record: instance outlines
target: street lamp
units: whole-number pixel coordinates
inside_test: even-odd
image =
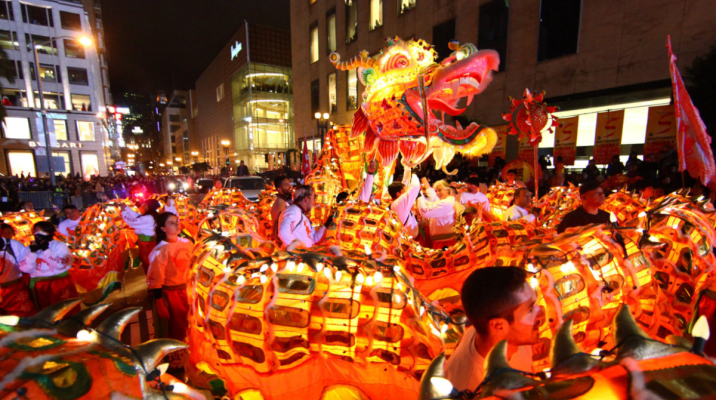
[[[40,101],[41,116],[43,124],[45,143],[48,165],[48,170],[50,175],[51,185],[55,187],[55,176],[51,148],[47,118],[47,113],[44,102],[44,97],[41,79],[39,73],[40,65],[37,51],[37,47],[49,44],[58,39],[76,39],[71,36],[60,36],[38,44],[33,38],[33,51],[35,66],[35,75],[38,86]],[[80,37],[79,42],[84,46],[90,46],[92,43],[91,39],[84,37]]]
[[[198,158],[199,152],[195,151],[192,151],[191,154],[193,158],[194,163],[196,163],[198,162]]]
[[[317,130],[319,133],[321,141],[321,149],[324,145],[325,135],[328,131],[328,127],[332,125],[328,120],[330,116],[327,112],[322,114],[319,112],[315,112],[314,116],[317,122]]]
[[[228,140],[222,140],[221,143],[225,151],[225,158],[226,170],[228,176],[229,174],[229,167],[228,152],[230,144],[230,141]]]

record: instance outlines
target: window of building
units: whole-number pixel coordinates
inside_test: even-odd
[[[73,110],[78,111],[92,111],[91,103],[91,99],[89,95],[73,94],[71,96],[72,106]]]
[[[25,97],[25,92],[17,89],[12,89],[2,88],[2,97],[8,100],[12,106],[16,106],[18,107],[25,106],[26,101],[24,97]]]
[[[372,30],[381,27],[383,24],[383,0],[370,0],[370,13],[371,17],[370,24],[370,30]]]
[[[347,70],[347,103],[346,101],[347,110],[353,110],[358,108],[358,82],[357,69]]]
[[[72,39],[64,39],[65,56],[71,58],[80,58],[85,59],[85,50],[83,46],[79,43]]]
[[[328,95],[329,111],[331,115],[337,112],[337,76],[336,71],[328,75]]]
[[[80,15],[78,14],[62,11],[60,11],[61,26],[63,30],[64,29],[79,31],[82,31],[81,20]]]
[[[79,141],[95,141],[94,123],[90,121],[76,121],[77,130],[78,136]]]
[[[171,132],[174,133],[181,129],[181,127],[180,125],[176,125],[172,124],[170,127]],[[177,136],[177,141],[179,140]]]
[[[327,32],[327,53],[331,54],[329,53],[336,51],[337,47],[336,34],[336,19],[335,8],[328,13],[326,20],[327,24],[326,26]]]
[[[221,101],[224,97],[224,85],[222,82],[216,89],[216,100],[217,102]]]
[[[97,154],[95,153],[82,152],[81,154],[82,176],[89,176],[100,175],[99,168],[99,163]]]
[[[87,69],[69,67],[67,69],[68,79],[70,84],[87,85],[89,84],[88,77]]]
[[[313,63],[319,61],[319,42],[318,27],[315,22],[310,29],[310,62]]]
[[[11,175],[37,176],[34,155],[34,153],[30,151],[8,151],[7,156],[8,168]]]
[[[32,35],[25,33],[26,47],[28,52],[32,51],[33,40],[37,45],[37,50],[38,54],[57,55],[57,49],[55,44],[55,40],[51,40],[48,36]]]
[[[509,9],[503,0],[495,0],[491,2],[480,6],[479,15],[478,36],[477,49],[493,49],[499,53],[500,59],[499,71],[505,71],[507,61],[506,56],[508,28],[508,21]]]
[[[63,161],[62,165],[65,167],[61,170],[57,167],[57,163],[54,164],[55,168],[55,175],[57,176],[61,175],[66,175],[71,174],[71,160],[69,152],[52,152],[53,158],[60,157]]]
[[[54,24],[51,11],[51,8],[47,8],[36,6],[29,5],[21,2],[22,14],[23,22],[32,24],[37,25],[54,27]]]
[[[6,74],[4,77],[10,80],[14,79],[18,77],[17,65],[16,60],[5,60],[5,70]]]
[[[39,73],[41,78],[43,82],[58,82],[59,72],[59,66],[50,65],[46,64],[40,64],[40,68]],[[31,80],[35,81],[35,66],[33,62],[29,63],[31,75]]]
[[[417,0],[398,0],[398,15],[400,15],[406,12],[415,8],[417,4]]]
[[[15,32],[4,30],[0,30],[0,47],[7,50],[19,50],[19,44],[17,40],[17,36]]]
[[[180,120],[180,116],[177,114],[169,114],[169,121],[174,122],[181,122]]]
[[[438,61],[442,60],[448,57],[453,52],[448,48],[450,41],[455,40],[455,19],[452,19],[433,27],[433,44],[438,55]]]
[[[541,0],[539,41],[537,61],[543,61],[567,55],[575,54],[577,51],[580,25],[581,7],[581,0]]]
[[[350,2],[350,4],[346,3],[345,16],[346,14],[346,44],[351,43],[357,39],[358,27],[358,7],[357,0]]]
[[[9,20],[14,20],[14,12],[12,6],[12,2],[10,1],[0,1],[0,19]]]
[[[56,92],[51,92],[43,91],[44,103],[46,109],[64,109],[63,100],[64,95]],[[34,107],[40,109],[40,99],[38,91],[34,91]],[[26,108],[27,106],[25,103],[24,105]]]
[[[320,87],[319,80],[315,80],[311,82],[311,115],[315,114],[315,113],[320,111],[320,98],[319,100],[320,92]]]
[[[7,139],[23,139],[28,140],[32,139],[30,130],[29,121],[27,118],[9,117],[5,117],[3,124],[4,132],[4,137]]]
[[[66,122],[65,120],[53,119],[52,121],[54,128],[55,136],[57,140],[69,140],[67,131]]]

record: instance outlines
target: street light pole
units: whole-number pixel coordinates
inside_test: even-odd
[[[33,51],[35,66],[35,76],[37,81],[40,101],[41,116],[43,125],[45,142],[45,146],[47,154],[48,170],[49,170],[51,185],[55,187],[55,177],[49,132],[47,120],[47,112],[45,108],[44,98],[42,85],[39,72],[40,65],[39,64],[39,59],[37,51],[37,44],[35,40],[33,40]]]

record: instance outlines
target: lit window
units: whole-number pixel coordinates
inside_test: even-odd
[[[71,165],[70,156],[68,152],[53,152],[52,154],[53,158],[62,158],[61,166],[64,168],[58,168],[58,164],[56,161],[54,165],[55,167],[55,175],[60,175],[62,174],[67,175],[71,173]]]
[[[335,72],[328,75],[328,87],[329,107],[330,113],[333,114],[337,112],[337,84],[336,79],[337,81],[337,76]]]
[[[216,90],[216,98],[217,102],[221,101],[224,97],[224,85],[223,83],[219,85]]]
[[[355,0],[350,3],[346,3],[346,8],[345,12],[346,18],[346,44],[351,43],[357,39],[358,21],[358,9],[357,0]]]
[[[83,46],[75,40],[69,39],[64,39],[65,56],[69,58],[80,58],[85,59],[85,50]]]
[[[370,13],[371,13],[370,28],[372,30],[382,26],[383,24],[383,15],[382,11],[383,7],[383,0],[371,0]]]
[[[89,95],[71,94],[71,98],[73,110],[78,111],[92,111],[91,103],[91,99]]]
[[[100,175],[99,170],[99,166],[98,157],[96,153],[86,153],[81,153],[82,175],[87,176]]]
[[[336,15],[334,10],[327,17],[327,47],[328,53],[336,51],[337,46],[336,39]]]
[[[80,141],[95,141],[94,127],[93,123],[90,121],[77,121],[77,129],[78,137]]]
[[[313,63],[319,61],[319,46],[318,39],[319,41],[318,28],[315,24],[310,31],[310,58],[311,56],[310,62]]]
[[[10,139],[31,139],[31,133],[28,118],[5,117],[3,124],[5,138]]]
[[[54,128],[55,136],[57,140],[69,140],[66,126],[66,122],[63,120],[52,120]]]
[[[398,0],[398,13],[399,15],[404,13],[416,7],[417,0]]]
[[[15,32],[4,30],[0,30],[0,47],[7,50],[19,50],[19,44],[17,40],[17,36]]]
[[[347,71],[347,84],[348,88],[347,93],[347,110],[353,110],[358,108],[358,84],[357,69],[354,69]]]
[[[10,174],[19,176],[22,174],[26,176],[36,176],[35,162],[33,153],[29,151],[8,151],[7,156],[10,169]]]

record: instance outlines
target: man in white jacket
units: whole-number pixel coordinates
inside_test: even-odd
[[[432,244],[432,248],[439,249],[455,244],[457,236],[454,226],[456,221],[456,203],[455,199],[451,194],[451,187],[445,180],[441,180],[435,183],[435,189],[432,188],[426,178],[423,178],[423,185],[426,191],[427,199],[424,197],[418,198],[418,208],[422,217],[429,219],[429,233]]]
[[[19,268],[20,262],[25,259],[29,252],[28,248],[18,241],[10,238],[15,235],[13,229],[9,224],[1,224],[3,236],[0,240],[0,315],[12,315],[22,317],[28,317],[33,315],[37,312],[31,299],[27,284],[22,278],[22,272]]]
[[[313,227],[310,219],[308,216],[315,203],[315,191],[310,185],[300,185],[295,188],[293,204],[286,209],[282,214],[280,218],[278,235],[284,246],[287,247],[291,245],[301,245],[306,248],[312,247],[323,239],[326,231],[326,226],[331,224],[333,217],[329,217],[324,226],[317,230]]]
[[[390,205],[390,209],[397,214],[400,221],[405,228],[407,234],[412,238],[416,238],[419,232],[419,228],[417,220],[412,210],[420,190],[420,184],[417,176],[412,174],[410,169],[406,168],[404,172],[403,181],[391,183],[388,188],[388,192],[392,199],[392,203]]]

